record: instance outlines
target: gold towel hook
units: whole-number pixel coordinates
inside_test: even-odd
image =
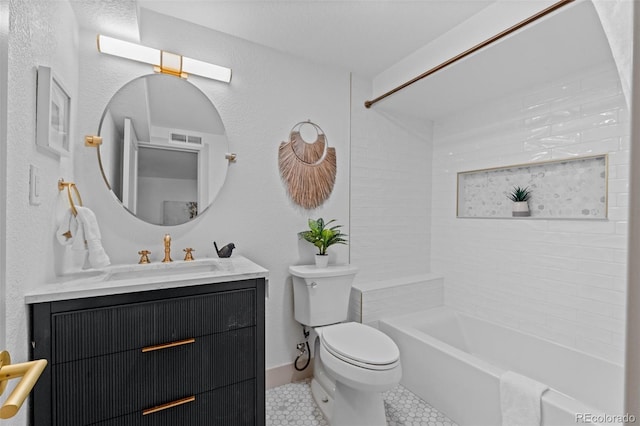
[[[17,364],[11,365],[10,355],[6,350],[0,353],[0,395],[3,393],[9,380],[17,378],[21,378],[16,386],[5,402],[0,408],[0,419],[7,419],[16,415],[47,365],[47,361],[43,359]]]
[[[70,208],[74,216],[77,216],[77,210],[75,205],[73,199],[71,192],[72,187],[75,192],[77,198],[79,206],[83,206],[82,200],[79,192],[74,182],[65,182],[62,178],[58,182],[58,187],[59,191],[63,191],[65,187],[67,188],[68,200],[69,200]]]

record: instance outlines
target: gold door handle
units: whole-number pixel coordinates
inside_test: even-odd
[[[47,365],[47,360],[43,359],[16,364],[11,365],[11,358],[7,350],[0,352],[0,395],[4,392],[8,381],[13,379],[20,378],[20,380],[15,387],[5,402],[0,408],[0,419],[7,419],[15,416]]]
[[[170,348],[185,345],[195,343],[196,339],[194,338],[186,339],[158,345],[150,346],[142,348],[142,353],[149,352]]]
[[[174,401],[156,406],[145,410],[143,410],[142,414],[145,415],[151,414],[188,403],[195,401],[195,396],[192,396],[185,398]]]

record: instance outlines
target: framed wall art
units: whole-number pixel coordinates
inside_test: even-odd
[[[64,87],[60,80],[52,71],[50,67],[43,66],[39,66],[37,73],[37,102],[36,125],[36,140],[37,146],[41,147],[47,151],[52,152],[58,155],[68,155],[70,150],[70,142],[69,138],[70,124],[70,110],[71,98],[68,91]]]

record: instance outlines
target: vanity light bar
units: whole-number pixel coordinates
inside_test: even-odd
[[[231,79],[231,69],[156,49],[102,35],[98,35],[97,40],[97,47],[99,52],[153,65],[156,71],[186,78],[188,74],[192,74],[224,82],[229,83]]]
[[[160,65],[160,51],[155,49],[129,42],[120,40],[102,35],[98,35],[97,40],[97,47],[99,52],[121,57],[128,59],[153,65]]]

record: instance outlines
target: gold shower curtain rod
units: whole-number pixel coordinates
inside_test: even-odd
[[[545,16],[570,3],[576,0],[561,0],[505,30],[459,54],[447,60],[412,79],[383,94],[372,100],[364,101],[364,106],[367,108],[393,94],[434,73],[497,41],[506,36]]]

